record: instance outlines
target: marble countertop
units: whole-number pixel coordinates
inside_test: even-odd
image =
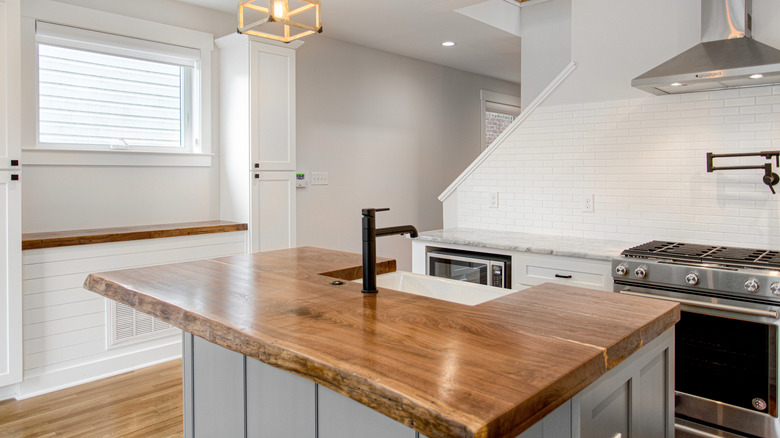
[[[418,235],[417,240],[425,241],[522,252],[593,259],[608,260],[619,255],[624,250],[642,243],[612,240],[593,239],[576,237],[549,235],[464,228],[452,228],[422,232]]]
[[[676,323],[679,318],[679,304],[548,283],[471,307],[382,288],[378,294],[362,294],[360,283],[332,281],[336,278],[349,281],[361,276],[361,255],[305,247],[88,275],[85,288],[153,316],[218,345],[294,373],[328,387],[429,436],[466,437],[515,437]],[[394,260],[379,259],[378,272],[395,271]]]

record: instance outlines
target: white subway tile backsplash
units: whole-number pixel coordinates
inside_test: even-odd
[[[631,240],[671,239],[692,242],[765,247],[780,246],[780,194],[773,196],[762,182],[763,171],[743,170],[706,172],[706,153],[756,152],[780,148],[780,86],[579,104],[541,107],[532,114],[458,187],[457,208],[458,226],[534,233]],[[764,164],[762,157],[745,158],[718,158],[716,166]],[[593,193],[595,212],[581,212],[580,196]],[[488,209],[486,192],[501,192],[500,209]]]
[[[767,96],[772,95],[772,91],[770,87],[754,87],[752,88],[747,88],[739,89],[739,95],[742,97]]]

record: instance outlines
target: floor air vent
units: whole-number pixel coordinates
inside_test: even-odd
[[[108,312],[109,318],[108,331],[109,347],[113,346],[142,341],[175,334],[179,332],[177,328],[158,319],[137,311],[126,305],[108,300]]]

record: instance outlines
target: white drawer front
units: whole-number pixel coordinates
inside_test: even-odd
[[[611,265],[609,261],[584,259],[569,257],[538,255],[524,255],[516,261],[513,259],[515,282],[532,286],[548,282],[605,290],[612,290],[612,278],[610,273]]]

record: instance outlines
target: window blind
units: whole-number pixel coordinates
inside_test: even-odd
[[[38,54],[38,134],[40,144],[64,145],[73,148],[107,148],[118,149],[141,148],[186,148],[191,121],[192,83],[193,71],[198,61],[198,50],[39,22],[36,31]]]

